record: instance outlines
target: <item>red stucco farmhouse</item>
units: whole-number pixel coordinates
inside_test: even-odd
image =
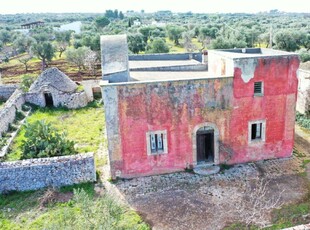
[[[296,72],[299,66],[299,57],[295,54],[269,49],[252,48],[248,49],[211,50],[199,61],[195,60],[195,54],[188,54],[188,58],[170,55],[145,55],[128,57],[125,36],[103,36],[101,40],[103,67],[103,79],[102,90],[104,101],[111,173],[113,178],[118,177],[128,178],[137,176],[150,175],[178,171],[203,165],[233,164],[267,159],[288,157],[292,155],[294,138],[295,108],[297,89],[297,79]]]

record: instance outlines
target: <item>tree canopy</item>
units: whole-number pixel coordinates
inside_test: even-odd
[[[167,53],[169,52],[169,48],[165,41],[161,38],[155,38],[147,47],[147,48],[146,52],[149,53]]]

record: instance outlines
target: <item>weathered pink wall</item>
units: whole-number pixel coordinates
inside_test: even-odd
[[[224,137],[228,135],[230,114],[231,113],[232,85],[232,78],[223,78],[221,79],[193,80],[184,81],[145,83],[131,84],[119,87],[118,92],[120,129],[122,146],[122,155],[123,161],[122,176],[154,174],[182,170],[189,166],[193,161],[193,152],[192,133],[195,126],[208,121],[216,124]],[[155,156],[147,156],[146,131],[167,130],[168,142],[168,154],[163,154]]]
[[[108,145],[115,147],[109,149],[112,177],[118,169],[121,173],[121,177],[129,177],[162,173],[182,170],[193,164],[193,131],[196,125],[206,122],[214,123],[219,130],[220,146],[219,150],[220,162],[231,164],[278,157],[286,157],[291,155],[293,146],[294,132],[295,107],[297,87],[296,71],[299,65],[298,56],[280,57],[260,58],[256,60],[251,79],[246,83],[242,77],[242,68],[234,67],[234,78],[222,78],[191,80],[120,84],[111,85],[105,89],[111,90],[103,94],[110,96],[105,99],[111,103],[105,103],[106,110],[112,118],[110,125],[107,118],[108,135],[113,136]],[[167,130],[168,148],[168,154],[155,155],[151,156],[147,155],[146,131]],[[266,141],[253,144],[248,144],[248,121],[266,119]],[[264,97],[253,97],[254,81],[264,81]],[[117,114],[118,119],[114,120]]]
[[[254,72],[254,76],[249,82],[245,83],[242,78],[242,70],[239,68],[235,68],[234,81],[234,96],[233,105],[235,109],[233,111],[230,126],[230,140],[227,144],[233,149],[233,154],[229,163],[236,163],[253,161],[272,158],[287,157],[291,155],[293,150],[294,138],[295,107],[297,88],[297,80],[296,71],[299,65],[299,60],[296,55],[291,57],[276,57],[264,59],[258,59],[257,65]],[[261,120],[266,119],[266,141],[252,144],[248,144],[248,122],[254,120]],[[264,95],[261,97],[253,96],[253,84],[258,81],[264,81]]]

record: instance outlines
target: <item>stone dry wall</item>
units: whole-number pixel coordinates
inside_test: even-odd
[[[33,159],[11,162],[0,163],[0,193],[11,191],[19,191],[34,190],[50,186],[57,187],[85,182],[92,182],[96,180],[96,174],[94,162],[94,153],[87,153],[85,154],[48,158]]]
[[[298,94],[297,99],[296,110],[301,113],[304,114],[308,111],[310,111],[310,71],[299,69],[298,72]]]
[[[101,94],[100,84],[99,86],[100,82],[100,80],[83,80],[85,81],[81,81],[81,85],[83,86],[85,94],[86,94],[87,99],[89,102],[94,100],[94,93],[97,89],[98,87]]]
[[[11,124],[15,120],[16,112],[17,110],[21,110],[22,105],[25,103],[24,97],[22,91],[21,91],[18,89],[17,89],[1,109],[0,112],[0,136],[9,129],[9,124]]]
[[[0,85],[0,100],[8,100],[9,98],[14,92],[17,88],[17,85]]]
[[[40,92],[31,93],[27,93],[25,94],[25,98],[26,102],[27,102],[37,105],[41,107],[45,107],[46,103],[44,95],[44,90],[47,90],[47,91],[51,93],[53,100],[53,105],[56,107],[60,106],[64,106],[70,109],[81,108],[79,107],[84,107],[87,105],[88,101],[86,93],[84,91],[80,92],[72,93],[67,93],[59,91],[56,89],[52,87],[48,87],[47,89],[46,88],[42,88]]]

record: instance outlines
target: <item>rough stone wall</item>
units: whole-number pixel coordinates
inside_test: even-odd
[[[93,153],[86,153],[88,154],[83,154],[68,156],[34,159],[11,162],[0,163],[0,193],[8,191],[19,191],[34,190],[50,186],[57,187],[85,182],[91,182],[96,180],[96,177]]]
[[[219,78],[166,81],[156,82],[144,82],[121,84],[109,84],[103,87],[103,91],[105,110],[107,125],[107,131],[111,169],[112,176],[120,172],[122,177],[131,177],[137,175],[147,175],[182,170],[193,163],[193,143],[192,139],[194,130],[197,125],[208,122],[215,124],[218,128],[221,141],[226,141],[229,137],[231,111],[233,106],[232,103],[233,93],[232,88],[233,78]],[[168,154],[154,155],[147,155],[146,132],[156,130],[167,130],[168,150]]]
[[[9,129],[9,124],[11,124],[15,120],[16,112],[17,110],[21,110],[22,105],[25,103],[25,100],[22,92],[18,89],[16,89],[14,93],[11,96],[6,102],[4,106],[0,109],[0,136]]]
[[[29,93],[25,94],[25,98],[26,102],[27,102],[37,105],[41,107],[45,107],[46,105],[45,99],[44,96],[44,92],[47,91],[51,93],[53,98],[53,103],[55,107],[62,106],[64,106],[71,109],[83,107],[87,105],[88,101],[86,93],[84,91],[80,92],[72,93],[67,93],[59,91],[56,89],[52,87],[47,87],[49,88],[42,88],[41,91],[33,93]]]
[[[17,85],[0,85],[0,100],[8,100],[9,98],[14,92],[17,88]]]
[[[84,91],[86,94],[88,102],[92,101],[94,100],[93,89],[94,88],[99,88],[100,91],[100,80],[83,80],[85,81],[81,81],[81,85],[83,85],[84,89]]]
[[[63,105],[68,108],[71,109],[81,108],[86,106],[88,103],[88,101],[87,96],[85,92],[78,92],[73,94],[67,95],[69,96],[68,98]]]
[[[310,111],[310,71],[299,69],[298,72],[298,91],[296,109],[297,111],[303,114],[305,114],[305,112]]]

